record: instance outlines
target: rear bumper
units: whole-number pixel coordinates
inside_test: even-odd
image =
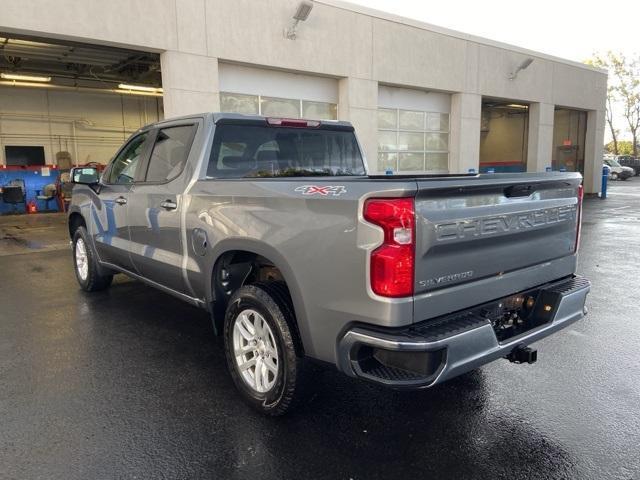
[[[386,329],[364,326],[353,326],[338,341],[338,368],[349,375],[397,388],[425,388],[438,384],[495,360],[506,356],[519,346],[528,345],[550,335],[582,318],[585,313],[584,308],[586,297],[590,289],[590,283],[582,277],[574,277],[540,287],[540,291],[555,296],[552,318],[543,324],[500,343],[489,320],[470,310],[419,323],[403,329]],[[372,362],[365,352],[382,352],[386,355],[394,355],[398,352],[415,354],[411,360],[412,365],[420,367],[409,370],[390,367],[378,362]]]

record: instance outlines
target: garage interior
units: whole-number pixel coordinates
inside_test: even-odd
[[[587,118],[587,111],[556,107],[554,114],[554,128],[552,158],[553,170],[577,171],[584,175],[585,145],[586,140]]]
[[[529,105],[524,103],[512,101],[496,101],[488,99],[483,99],[481,116],[480,157],[480,173],[492,172],[496,173],[527,172],[527,160],[529,121]]]
[[[125,139],[141,126],[161,119],[163,114],[160,58],[158,54],[118,48],[0,33],[0,186],[3,200],[0,204],[0,213],[16,213],[63,210],[70,193],[67,171],[73,166],[92,164],[105,165]]]

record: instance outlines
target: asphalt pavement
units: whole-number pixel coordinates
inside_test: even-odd
[[[140,283],[120,277],[108,291],[88,295],[77,289],[62,215],[0,218],[0,479],[256,479],[495,478],[640,479],[640,223],[640,177],[614,184],[607,199],[588,198],[585,205],[579,272],[592,280],[588,318],[537,344],[539,361],[534,365],[514,365],[502,360],[428,391],[398,392],[350,379],[330,368],[312,367],[307,403],[287,416],[275,419],[262,417],[241,402],[226,371],[221,343],[214,337],[207,314]]]

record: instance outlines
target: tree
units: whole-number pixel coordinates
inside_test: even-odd
[[[608,80],[606,102],[606,121],[610,131],[612,139],[612,149],[608,147],[608,151],[617,155],[619,154],[618,141],[619,130],[614,127],[614,116],[613,105],[617,100],[616,93],[616,89],[612,82]],[[586,63],[595,67],[609,70],[611,62],[610,62],[608,57],[613,55],[612,52],[608,52],[607,57],[603,57],[597,54],[595,54],[593,58],[586,61]]]
[[[608,69],[610,74],[610,85],[612,96],[607,98],[607,118],[613,137],[617,143],[617,137],[614,133],[613,122],[609,123],[610,113],[610,103],[617,100],[621,103],[624,117],[632,137],[633,156],[638,156],[638,136],[640,132],[640,58],[627,59],[624,55],[609,51],[604,57],[595,55],[593,60],[586,63]]]
[[[618,155],[632,155],[633,151],[632,141],[622,140],[618,140],[615,146],[613,141],[605,145],[604,148],[607,153],[612,153]]]
[[[618,144],[618,138],[619,130],[614,127],[613,118],[614,118],[613,109],[613,104],[615,97],[614,91],[611,87],[607,87],[606,108],[605,115],[606,113],[606,121],[610,129],[611,134],[612,138],[613,148],[613,153],[616,155],[620,154]]]
[[[623,102],[624,112],[623,112],[628,124],[629,130],[632,136],[633,156],[638,157],[638,135],[640,132],[640,62],[636,59],[627,62],[622,56],[622,63],[617,67],[619,70],[617,74],[620,83],[617,90]]]

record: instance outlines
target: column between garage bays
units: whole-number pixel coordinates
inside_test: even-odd
[[[529,118],[527,164],[527,172],[545,172],[547,167],[552,167],[555,106],[551,104],[543,103],[533,103],[529,105]]]
[[[587,112],[587,123],[585,143],[585,156],[584,163],[585,169],[584,174],[585,182],[584,180],[585,193],[598,193],[601,189],[601,172],[603,161],[603,143],[605,123],[605,114],[604,110],[591,110]]]
[[[378,82],[374,80],[351,77],[339,79],[338,86],[338,120],[350,121],[356,129],[356,133],[366,156],[369,172],[375,172],[377,168],[377,157],[378,143],[377,134]]]
[[[471,168],[479,172],[480,136],[481,125],[482,95],[467,93],[456,93],[451,96],[450,135],[449,173],[468,173]]]
[[[218,63],[218,58],[175,51],[165,51],[160,55],[163,90],[164,116],[168,118],[177,116],[210,111],[215,112],[220,110]]]

